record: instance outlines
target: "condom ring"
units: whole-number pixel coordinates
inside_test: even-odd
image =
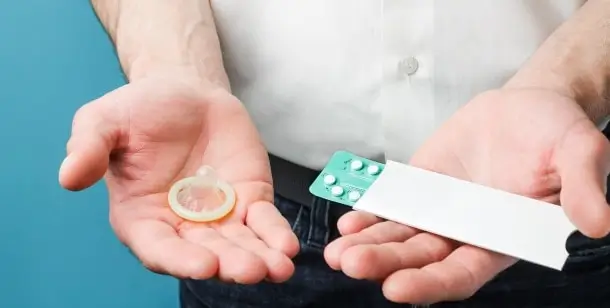
[[[209,222],[221,219],[230,213],[234,207],[236,202],[236,194],[232,186],[228,183],[218,178],[212,168],[208,166],[203,166],[198,170],[196,175],[182,179],[173,184],[169,191],[168,198],[169,206],[177,215],[186,220],[198,222]],[[207,208],[212,205],[216,206],[212,209]]]

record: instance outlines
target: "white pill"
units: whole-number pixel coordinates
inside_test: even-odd
[[[332,195],[337,197],[343,195],[344,191],[344,189],[340,186],[335,186],[331,188],[331,193]]]
[[[348,195],[348,199],[351,201],[357,201],[361,196],[361,194],[357,191],[351,191]]]
[[[361,170],[363,167],[363,162],[359,160],[355,160],[351,162],[350,167],[353,170]]]
[[[375,175],[379,173],[380,172],[380,168],[376,165],[371,165],[367,168],[367,172],[372,175]]]
[[[336,177],[330,174],[329,174],[324,177],[324,183],[327,185],[331,185],[336,183]]]

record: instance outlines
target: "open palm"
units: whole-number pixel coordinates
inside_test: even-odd
[[[204,279],[214,277],[239,283],[254,283],[266,278],[272,281],[284,281],[292,275],[294,268],[290,258],[298,252],[298,241],[287,222],[273,205],[273,190],[267,153],[245,109],[236,98],[221,90],[203,93],[186,84],[171,80],[149,79],[126,85],[82,107],[75,116],[72,133],[68,146],[68,155],[60,170],[60,182],[66,189],[77,190],[86,188],[105,176],[110,198],[110,221],[117,235],[150,270],[183,278]],[[234,187],[237,197],[236,207],[226,218],[214,223],[197,223],[184,220],[172,212],[167,203],[167,191],[176,180],[193,175],[201,165],[211,165],[220,176]]]
[[[487,93],[476,98],[459,111],[432,136],[413,157],[410,163],[416,166],[473,182],[561,205],[572,222],[587,236],[602,237],[610,231],[610,210],[604,196],[606,174],[610,169],[610,147],[608,142],[578,105],[569,98],[545,90],[501,90]],[[359,212],[352,212],[341,218],[339,227],[343,237],[330,244],[326,250],[326,258],[331,267],[342,270],[353,278],[383,280],[384,295],[395,302],[427,303],[468,298],[498,273],[515,263],[515,259],[479,248],[454,242],[445,238]]]

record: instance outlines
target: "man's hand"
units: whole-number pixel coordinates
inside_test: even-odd
[[[287,222],[273,205],[273,190],[267,153],[245,109],[237,99],[224,90],[202,93],[179,79],[162,79],[144,78],[122,87],[82,107],[75,116],[72,135],[68,143],[68,155],[61,167],[60,182],[66,189],[79,190],[88,187],[105,175],[110,197],[110,221],[117,235],[150,270],[182,278],[205,279],[215,276],[223,280],[240,283],[255,283],[265,279],[279,282],[288,279],[295,270],[290,258],[298,252],[298,241]],[[193,175],[201,164],[212,166],[222,178],[231,183],[236,191],[238,203],[229,217],[214,223],[196,223],[183,220],[171,211],[167,202],[167,194],[170,187],[176,180]]]
[[[587,236],[601,238],[610,231],[610,208],[605,201],[605,181],[610,168],[610,148],[608,142],[575,101],[551,91],[530,89],[526,90],[511,89],[494,91],[480,95],[456,113],[412,158],[412,165],[492,187],[561,205],[572,222]],[[338,227],[344,236],[329,245],[324,254],[331,268],[341,270],[353,278],[383,281],[383,290],[386,297],[395,302],[424,303],[463,299],[471,296],[488,281],[515,262],[512,258],[453,241],[392,222],[385,222],[368,214],[352,212],[341,218]]]

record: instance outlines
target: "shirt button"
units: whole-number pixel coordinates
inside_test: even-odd
[[[419,63],[417,59],[413,57],[409,57],[402,60],[398,63],[398,70],[401,75],[406,76],[410,76],[416,73],[419,67]]]

